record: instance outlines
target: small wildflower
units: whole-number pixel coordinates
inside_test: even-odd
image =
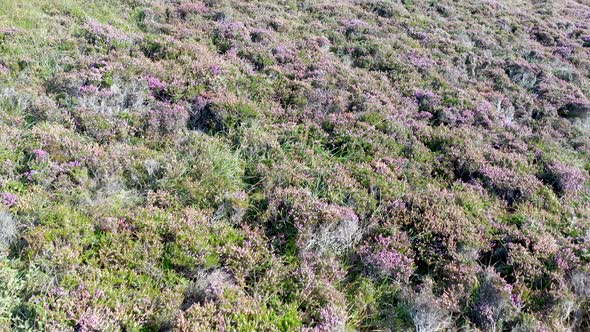
[[[569,58],[573,53],[573,51],[571,47],[561,46],[559,46],[554,48],[554,53],[564,58]]]
[[[425,119],[429,119],[433,117],[433,114],[429,112],[425,111],[421,111],[417,113],[416,112],[415,118],[419,120]]]

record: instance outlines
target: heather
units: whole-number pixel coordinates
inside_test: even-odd
[[[0,331],[587,331],[590,321],[590,4],[583,1],[402,1],[378,0],[296,1],[0,0]]]

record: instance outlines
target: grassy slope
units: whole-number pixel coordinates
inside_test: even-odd
[[[0,330],[154,330],[319,331],[364,330],[520,329],[524,331],[589,329],[589,239],[590,103],[590,3],[570,1],[553,2],[387,1],[157,1],[0,0],[0,229]],[[583,114],[577,118],[567,114],[575,108]]]

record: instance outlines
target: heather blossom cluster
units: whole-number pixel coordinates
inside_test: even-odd
[[[166,89],[167,88],[167,84],[159,79],[153,76],[148,76],[146,79],[148,87],[153,90],[157,91],[161,91]]]
[[[531,197],[536,190],[541,187],[540,181],[532,175],[521,175],[509,169],[490,165],[483,165],[478,172],[480,172],[484,182],[493,192],[504,198],[510,203]]]
[[[290,47],[288,45],[280,44],[273,48],[272,52],[276,59],[281,63],[286,63],[290,61],[294,58],[295,54],[294,50]]]
[[[42,149],[36,149],[32,151],[32,153],[36,160],[42,161],[47,160],[48,156],[48,153]]]
[[[150,111],[148,122],[151,128],[164,134],[168,134],[173,133],[186,127],[187,122],[189,118],[189,114],[184,106],[176,104],[174,105],[163,102],[159,102],[156,108]]]
[[[584,171],[583,171],[578,168],[572,167],[558,161],[554,161],[547,164],[545,168],[545,178],[550,184],[554,186],[557,191],[564,196],[575,197],[584,190],[587,180],[587,176]]]
[[[421,55],[415,52],[411,52],[406,55],[407,61],[413,65],[414,66],[420,69],[427,69],[431,67],[435,64],[435,62],[429,58],[423,55]]]
[[[81,87],[80,85],[79,92],[82,94],[94,94],[99,92],[100,91],[99,87],[98,87],[94,85],[82,85]]]
[[[339,331],[345,329],[345,314],[341,308],[337,308],[333,306],[325,306],[320,309],[320,318],[318,323],[313,329],[309,329],[309,332],[322,332]]]
[[[385,236],[380,234],[365,241],[359,248],[358,252],[362,259],[369,268],[377,272],[378,275],[389,276],[396,280],[406,282],[412,274],[414,269],[414,261],[411,255],[405,253],[409,248],[405,247],[408,241],[407,236],[400,232],[392,236]]]
[[[441,104],[441,96],[434,92],[430,90],[424,89],[417,89],[414,93],[415,99],[420,111],[430,111]]]
[[[118,29],[109,24],[103,24],[98,21],[93,19],[89,19],[86,23],[84,27],[86,31],[86,38],[92,43],[97,43],[101,42],[111,46],[115,42],[123,42],[131,40],[127,35]]]
[[[1,192],[0,195],[0,203],[1,203],[7,207],[10,207],[8,208],[15,206],[18,202],[18,198],[15,194],[3,192]]]

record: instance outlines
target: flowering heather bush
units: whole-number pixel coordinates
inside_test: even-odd
[[[511,170],[494,166],[484,165],[480,170],[480,171],[484,184],[489,187],[491,191],[503,198],[510,204],[520,200],[525,200],[531,197],[540,186],[540,181],[533,176],[529,175],[522,176]]]
[[[157,91],[161,91],[167,88],[167,84],[161,81],[157,78],[156,77],[148,76],[146,80],[147,80],[147,84],[150,89]]]
[[[189,117],[189,115],[185,107],[178,105],[171,105],[166,103],[160,102],[156,106],[150,113],[148,117],[149,132],[158,132],[164,135],[174,133],[185,128]]]
[[[319,332],[336,331],[340,331],[345,330],[345,323],[346,323],[344,315],[343,310],[339,308],[335,308],[331,306],[327,306],[320,310],[320,315],[319,324],[312,329],[308,331]]]
[[[590,8],[587,1],[378,1],[354,0],[275,1],[35,0],[3,2],[0,8],[0,206],[0,331],[474,331],[589,331],[590,173]]]
[[[429,90],[424,90],[420,89],[415,92],[414,95],[415,98],[420,110],[431,110],[440,104],[441,100],[440,96],[433,92]]]
[[[413,259],[399,250],[408,251],[407,245],[408,239],[402,234],[397,234],[394,236],[387,236],[379,235],[364,242],[359,249],[359,253],[367,265],[375,270],[379,274],[392,277],[396,280],[407,282],[413,271]]]
[[[115,44],[129,41],[130,38],[124,33],[115,27],[111,25],[107,24],[103,24],[93,19],[89,19],[83,27],[83,34],[88,43],[97,46],[104,45],[111,49]]]
[[[564,196],[575,197],[580,193],[585,190],[585,187],[587,179],[586,172],[577,168],[566,165],[558,161],[554,161],[545,165],[544,173],[542,176],[544,180],[552,186],[559,194]]]
[[[6,206],[10,208],[17,204],[18,200],[17,196],[13,194],[9,193],[5,193],[3,192],[1,193],[0,194],[0,202]]]

